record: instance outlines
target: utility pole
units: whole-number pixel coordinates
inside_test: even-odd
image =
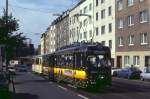
[[[6,21],[6,32],[8,35],[9,30],[7,29],[9,29],[8,24],[8,0],[6,0],[6,9],[5,7],[6,11],[5,13]],[[5,60],[6,68],[6,72],[8,70],[8,66],[6,56],[6,51],[5,52]],[[5,50],[6,50],[6,46],[7,47],[5,44]]]
[[[8,0],[6,0],[6,13],[5,11],[6,17],[6,26],[9,26],[7,25],[8,21]]]

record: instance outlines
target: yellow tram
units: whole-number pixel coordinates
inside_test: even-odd
[[[38,72],[41,73],[41,72],[45,75],[49,77],[49,79],[54,81],[61,82],[66,82],[75,85],[76,87],[94,91],[98,90],[101,88],[103,88],[109,85],[111,85],[112,81],[111,76],[111,55],[110,50],[108,47],[104,46],[99,43],[77,43],[75,44],[58,49],[58,50],[51,54],[43,55],[41,61],[42,59],[42,71]]]

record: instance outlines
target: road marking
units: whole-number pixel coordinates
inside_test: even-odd
[[[59,85],[58,86],[58,87],[66,91],[68,89]]]
[[[70,84],[68,84],[68,86],[76,89],[77,87],[74,86]]]
[[[84,99],[90,99],[80,94],[78,94],[78,96]]]

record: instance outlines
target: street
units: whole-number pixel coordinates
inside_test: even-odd
[[[16,94],[16,99],[149,99],[150,97],[150,82],[146,82],[134,80],[129,80],[117,78],[113,78],[113,83],[111,88],[108,88],[101,92],[95,93],[91,93],[80,90],[75,89],[66,85],[58,85],[57,83],[51,82],[37,75],[33,74],[30,72],[25,72],[23,73],[18,73],[14,81],[15,82]]]

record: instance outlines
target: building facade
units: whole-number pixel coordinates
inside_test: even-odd
[[[149,16],[150,10],[150,0],[116,0],[116,51],[117,67],[121,68],[122,67],[129,66],[133,65],[138,67],[142,69],[147,65],[150,65],[150,24],[149,20],[150,18],[150,14]]]
[[[48,29],[46,37],[47,39],[46,45],[47,47],[46,51],[47,49],[46,54],[48,54],[54,52],[56,49],[56,42],[55,44],[56,40],[55,42],[56,37],[55,39],[56,31],[55,25],[52,24]]]
[[[111,49],[112,62],[113,66],[116,66],[115,59],[116,50],[115,49],[115,30],[116,32],[115,27],[115,0],[93,0],[95,1],[94,4],[94,31],[95,29],[94,34],[94,41],[96,42],[100,42],[104,45],[110,47]]]
[[[111,49],[112,56],[112,60],[113,66],[116,65],[115,60],[115,0],[82,0],[71,10],[69,15],[70,21],[69,27],[70,29],[70,43],[79,41],[79,42],[83,41],[90,42],[90,41],[99,42],[103,43],[105,46],[109,46]]]
[[[79,27],[79,20],[77,15],[80,13],[80,9],[79,5],[83,2],[79,2],[75,7],[70,10],[69,15],[69,44],[72,44],[74,42],[78,42],[80,37],[79,38],[80,33],[79,35],[80,32]]]
[[[79,26],[80,32],[80,36],[79,41],[82,42],[80,41],[85,41],[90,42],[92,40],[94,31],[94,25],[93,27],[94,23],[94,10],[93,1],[95,0],[85,0],[81,2],[84,2],[82,3],[81,3],[79,7],[80,7],[80,14],[78,18],[79,20],[79,24],[80,22]]]
[[[57,18],[54,22],[56,30],[56,38],[55,36],[56,42],[56,48],[59,48],[65,46],[69,44],[69,11],[68,10],[64,12],[63,13],[63,14]]]
[[[44,32],[41,36],[40,44],[41,42],[40,46],[41,44],[41,55],[42,55],[46,54],[46,43],[45,38],[46,40],[46,34]]]

